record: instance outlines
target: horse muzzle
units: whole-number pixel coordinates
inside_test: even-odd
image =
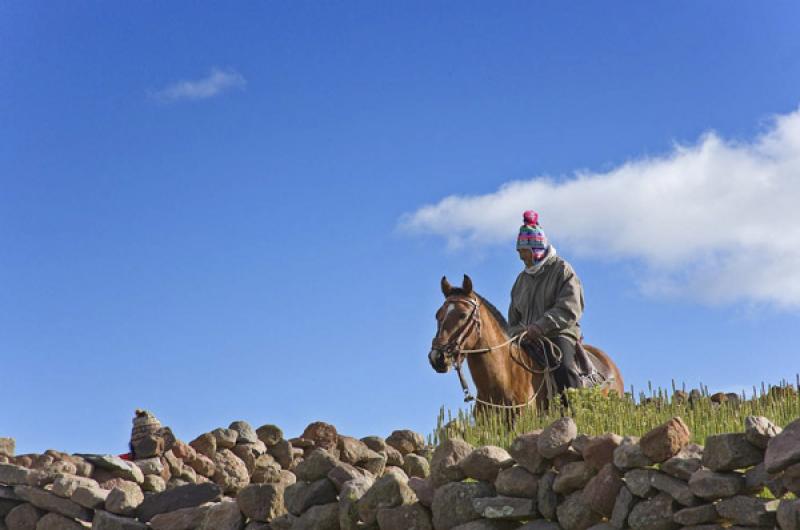
[[[428,356],[430,364],[437,373],[447,373],[450,367],[450,363],[448,362],[447,357],[443,351],[435,348],[432,348],[430,351]]]

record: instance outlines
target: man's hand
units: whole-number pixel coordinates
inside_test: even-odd
[[[523,341],[527,343],[533,344],[537,342],[537,340],[543,336],[543,330],[539,326],[535,324],[530,324],[526,329],[526,334],[523,338]]]

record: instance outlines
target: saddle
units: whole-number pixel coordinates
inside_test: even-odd
[[[601,372],[597,368],[599,361],[592,353],[583,347],[582,340],[576,342],[574,362],[581,388],[590,388],[603,385],[607,382],[607,377]],[[532,345],[528,345],[523,349],[541,366],[553,366],[557,365],[559,361],[553,348],[546,347],[541,349]]]

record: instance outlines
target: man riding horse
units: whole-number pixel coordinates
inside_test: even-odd
[[[562,393],[562,400],[566,401],[563,392],[566,388],[576,388],[581,386],[580,372],[576,362],[576,353],[580,353],[581,330],[579,322],[584,309],[583,288],[577,275],[569,263],[557,254],[555,247],[549,242],[539,222],[537,213],[530,210],[523,213],[523,224],[519,231],[516,247],[520,258],[525,264],[524,270],[518,275],[511,292],[511,301],[508,314],[509,332],[512,336],[524,332],[521,342],[526,353],[541,363],[545,362],[558,367],[552,372],[559,392]]]

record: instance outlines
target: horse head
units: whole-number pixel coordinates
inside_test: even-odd
[[[479,300],[474,293],[472,281],[469,276],[465,275],[461,287],[453,287],[444,276],[441,280],[441,289],[445,299],[444,304],[436,311],[437,330],[428,356],[430,364],[437,373],[446,373],[464,349],[470,348],[477,342],[480,332]]]

